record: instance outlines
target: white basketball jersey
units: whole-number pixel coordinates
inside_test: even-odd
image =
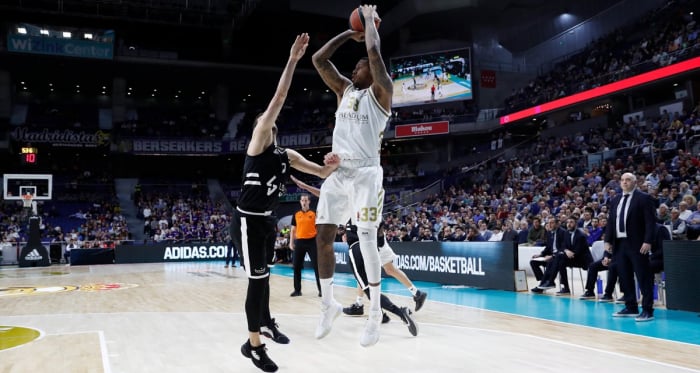
[[[349,85],[345,91],[335,115],[336,119],[333,135],[332,152],[339,154],[343,159],[358,159],[379,158],[384,131],[390,115],[379,103],[370,88],[361,90],[356,89],[353,85]]]

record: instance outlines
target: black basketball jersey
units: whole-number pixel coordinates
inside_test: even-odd
[[[286,149],[280,148],[272,144],[261,154],[254,156],[246,155],[243,170],[242,190],[237,202],[237,205],[240,209],[251,212],[260,212],[273,211],[279,206],[279,198],[285,191],[285,181],[289,172],[289,160]]]

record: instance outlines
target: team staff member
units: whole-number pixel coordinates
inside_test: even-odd
[[[616,317],[636,317],[636,321],[642,322],[653,320],[653,274],[650,266],[649,255],[655,234],[656,225],[655,216],[656,207],[655,200],[649,194],[636,190],[636,176],[631,173],[624,173],[620,179],[620,183],[623,193],[613,199],[605,232],[605,249],[612,253],[619,272],[620,282],[624,292],[625,308],[612,315]],[[638,314],[638,307],[635,289],[635,275],[642,295],[642,312]]]
[[[245,305],[248,333],[248,339],[241,347],[241,353],[247,358],[251,359],[254,365],[265,372],[275,372],[279,368],[269,357],[265,346],[261,341],[260,335],[264,334],[279,343],[289,343],[289,339],[278,330],[276,322],[270,315],[269,267],[273,262],[277,220],[274,213],[279,204],[279,197],[285,188],[285,183],[290,167],[325,178],[337,168],[339,161],[337,155],[329,154],[324,158],[325,167],[307,160],[296,151],[278,147],[276,141],[277,127],[275,122],[285,101],[296,65],[308,46],[309,36],[305,33],[297,36],[290,50],[290,55],[279,82],[275,93],[266,110],[255,119],[252,135],[247,148],[243,167],[241,195],[238,199],[231,226],[231,232],[236,248],[240,251],[241,261],[248,278],[248,284]]]
[[[312,266],[314,270],[319,298],[321,295],[321,290],[318,270],[316,240],[316,212],[310,209],[310,196],[304,193],[300,197],[300,201],[301,209],[294,214],[291,221],[291,238],[289,246],[293,253],[293,281],[294,291],[289,295],[293,297],[302,295],[301,288],[301,276],[304,265],[304,260],[307,252],[310,258]],[[297,181],[293,176],[292,178],[295,182]]]

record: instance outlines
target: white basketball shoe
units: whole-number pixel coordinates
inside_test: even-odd
[[[342,312],[342,305],[333,299],[333,303],[330,305],[321,304],[321,317],[317,326],[315,334],[316,339],[321,339],[328,335],[331,330],[334,321]]]
[[[360,341],[361,346],[366,347],[372,346],[378,342],[380,335],[380,327],[382,320],[383,314],[381,310],[377,311],[372,311],[372,309],[369,313],[369,317],[366,323],[364,331]]]

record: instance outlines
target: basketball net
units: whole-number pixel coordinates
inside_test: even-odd
[[[22,200],[24,208],[32,208],[33,196],[29,193],[26,194],[22,196]]]

